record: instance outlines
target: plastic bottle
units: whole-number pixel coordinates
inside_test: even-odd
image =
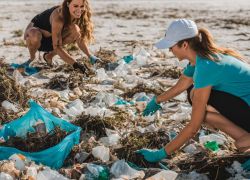
[[[86,173],[86,179],[93,179],[104,180],[108,180],[109,178],[109,172],[107,168],[99,165],[93,164],[87,164],[87,168],[89,172]]]

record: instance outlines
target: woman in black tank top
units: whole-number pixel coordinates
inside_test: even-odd
[[[61,6],[56,6],[46,10],[43,12],[35,16],[27,27],[24,34],[24,38],[26,41],[30,54],[30,58],[26,64],[28,64],[35,59],[35,55],[37,51],[44,51],[43,57],[46,62],[50,65],[52,64],[52,60],[55,55],[59,55],[65,62],[72,65],[76,69],[80,69],[84,73],[86,69],[84,68],[86,67],[78,63],[63,49],[63,45],[73,43],[77,43],[79,47],[88,57],[91,63],[94,64],[99,59],[95,56],[91,55],[87,45],[89,43],[93,40],[93,25],[91,19],[91,11],[88,0],[64,0]]]

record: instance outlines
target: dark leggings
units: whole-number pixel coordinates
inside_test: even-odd
[[[245,101],[238,97],[228,93],[221,91],[215,90],[211,90],[211,93],[208,101],[208,105],[210,105],[216,109],[222,115],[240,127],[248,132],[250,132],[250,107]],[[189,103],[192,105],[192,102],[190,97],[190,93],[193,87],[193,85],[187,89]]]

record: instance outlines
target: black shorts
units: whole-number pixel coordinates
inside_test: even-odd
[[[47,37],[47,38],[43,36],[42,35],[41,44],[38,50],[40,51],[47,52],[53,51],[53,48],[52,37]]]
[[[228,93],[221,91],[215,90],[211,90],[211,93],[208,101],[208,105],[210,105],[216,109],[221,114],[232,122],[248,132],[250,132],[250,107],[245,101],[238,97]],[[190,97],[190,93],[193,87],[193,85],[187,89],[189,103],[192,105],[191,99]]]

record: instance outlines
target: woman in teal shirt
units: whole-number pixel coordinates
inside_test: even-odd
[[[183,128],[176,138],[160,150],[156,150],[142,149],[137,152],[141,153],[147,161],[156,162],[161,160],[180,148],[199,131],[202,122],[213,128],[219,129],[233,138],[236,146],[240,151],[245,152],[250,149],[250,65],[244,62],[242,56],[234,50],[222,47],[216,45],[209,31],[203,28],[198,29],[196,25],[192,20],[180,19],[172,22],[166,31],[165,37],[155,45],[160,49],[169,49],[179,60],[188,59],[190,64],[184,70],[183,74],[175,85],[165,92],[151,100],[146,107],[143,113],[146,116],[154,113],[161,108],[160,103],[168,100],[187,90],[189,102],[192,104],[192,109],[191,120],[185,128]]]

